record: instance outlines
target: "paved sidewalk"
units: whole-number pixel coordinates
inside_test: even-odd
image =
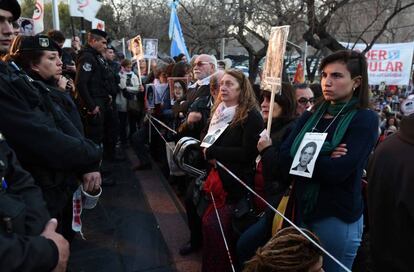
[[[82,215],[83,225],[83,230],[86,240],[82,240],[78,234],[72,244],[69,268],[71,272],[133,272],[159,272],[176,271],[168,248],[160,231],[158,223],[148,203],[144,192],[138,179],[130,169],[131,165],[128,161],[114,164],[114,173],[117,178],[117,185],[110,187],[104,187],[101,198],[97,206],[92,210],[84,210]]]
[[[186,221],[185,209],[167,181],[161,172],[161,170],[155,162],[152,162],[153,170],[137,171],[136,173],[149,204],[158,223],[162,234],[169,249],[170,254],[177,271],[184,272],[196,272],[201,271],[201,253],[191,254],[187,256],[183,256],[179,255],[179,248],[189,240],[190,235]],[[127,154],[133,164],[139,162],[132,150],[128,150]]]

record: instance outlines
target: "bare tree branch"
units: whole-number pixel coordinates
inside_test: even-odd
[[[387,18],[383,24],[381,29],[380,30],[373,38],[370,42],[368,46],[365,48],[363,52],[368,52],[372,47],[377,40],[383,33],[386,29],[391,20],[402,11],[410,7],[414,6],[414,2],[407,4],[403,6],[401,4],[401,0],[397,0],[395,6],[394,10],[391,15]]]

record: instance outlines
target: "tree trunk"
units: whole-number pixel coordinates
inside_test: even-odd
[[[262,57],[251,53],[249,53],[249,80],[252,85],[255,83],[256,78],[258,74],[259,67],[259,63]]]

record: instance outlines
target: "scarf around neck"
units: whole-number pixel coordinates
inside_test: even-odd
[[[299,133],[296,137],[291,147],[290,152],[291,157],[293,158],[298,150],[301,143],[306,133],[311,132],[325,113],[335,116],[342,112],[343,115],[338,124],[330,141],[325,141],[322,147],[320,154],[326,155],[331,154],[334,149],[340,144],[351,122],[357,111],[355,106],[359,100],[354,96],[350,101],[343,103],[332,104],[328,102],[324,102],[311,116],[304,125]],[[304,194],[301,199],[303,214],[305,217],[311,213],[314,209],[318,198],[320,183],[316,182],[309,182],[305,184]]]
[[[236,111],[238,105],[227,107],[225,106],[224,102],[221,102],[218,106],[214,112],[209,125],[208,134],[212,133],[218,129],[224,127],[232,121],[236,112]]]

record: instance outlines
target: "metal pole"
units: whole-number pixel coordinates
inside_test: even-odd
[[[225,38],[222,38],[221,45],[221,59],[223,60],[225,57]]]
[[[124,57],[126,58],[126,49],[125,38],[122,38],[122,48]]]
[[[70,16],[71,29],[72,33],[72,40],[75,36],[75,30],[74,25],[73,18],[74,17]]]
[[[303,48],[296,44],[287,40],[287,43],[292,46],[298,49],[302,52],[303,52]]]
[[[303,63],[303,70],[304,70],[303,74],[305,82],[306,82],[307,68],[306,69],[307,62],[306,64],[307,55],[308,51],[307,53],[307,42],[305,42],[304,56]]]
[[[81,27],[81,31],[80,29],[81,36],[82,44],[85,45],[85,36],[86,32],[84,28],[84,19],[85,18],[81,17],[81,23],[80,21]]]
[[[53,24],[53,28],[56,30],[60,30],[59,14],[58,5],[58,0],[52,0],[52,8]]]

